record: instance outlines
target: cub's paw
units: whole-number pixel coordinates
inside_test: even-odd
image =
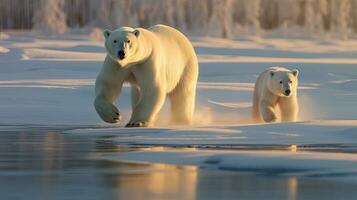
[[[95,104],[95,108],[97,112],[99,115],[103,120],[104,121],[108,123],[116,123],[120,121],[121,119],[120,113],[118,109],[114,105],[110,103],[106,103],[102,102],[103,103],[96,102]]]
[[[265,122],[268,123],[278,122],[277,121],[277,117],[273,114],[269,114],[263,117]]]
[[[125,127],[149,127],[149,123],[144,121],[139,121],[135,122],[129,122],[128,125],[127,123]]]

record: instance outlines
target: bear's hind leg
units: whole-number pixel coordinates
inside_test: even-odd
[[[180,125],[187,124],[191,124],[193,118],[195,105],[196,89],[197,82],[198,76],[198,65],[194,63],[190,66],[186,67],[185,72],[184,72],[180,81],[174,90],[169,94],[171,106],[171,120],[173,124]]]
[[[259,110],[259,98],[256,90],[255,88],[253,96],[252,111],[252,118],[253,122],[258,123],[264,122],[263,121],[263,120],[261,116],[261,114]]]
[[[189,88],[184,88],[186,87],[181,85],[177,88],[169,95],[170,99],[171,107],[171,119],[172,123],[176,125],[191,124],[193,116],[195,104],[195,87]]]

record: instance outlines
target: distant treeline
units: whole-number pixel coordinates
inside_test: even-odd
[[[184,31],[200,35],[212,35],[226,37],[233,36],[246,31],[259,33],[265,31],[300,27],[311,33],[321,34],[326,33],[336,33],[345,37],[357,33],[357,0],[0,0],[0,29],[45,29],[49,32],[60,33],[72,28],[90,27],[113,28],[120,26],[135,26],[148,27],[154,24],[161,23],[173,26]],[[57,31],[60,27],[64,30]]]

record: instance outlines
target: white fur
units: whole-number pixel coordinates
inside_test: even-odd
[[[296,121],[298,116],[297,85],[298,87],[298,70],[291,70],[281,67],[271,67],[259,75],[256,81],[254,90],[253,105],[252,113],[254,121],[259,122],[274,122],[278,120],[277,109],[278,105],[280,109],[280,114],[281,121],[287,122],[288,121]],[[290,89],[291,93],[287,96],[285,91]]]
[[[170,27],[163,25],[157,25],[147,29],[139,28],[135,29],[128,27],[123,27],[113,31],[104,30],[104,35],[106,39],[105,44],[107,51],[107,55],[103,67],[96,80],[96,97],[94,104],[97,112],[103,120],[110,123],[116,123],[119,119],[118,110],[113,104],[120,92],[124,82],[129,82],[132,86],[132,116],[127,126],[152,126],[156,119],[157,115],[164,103],[166,96],[169,96],[171,101],[172,119],[174,123],[187,124],[191,123],[194,110],[196,87],[198,76],[198,63],[196,54],[189,40],[180,32]],[[125,55],[125,59],[120,59],[117,52],[124,49]]]

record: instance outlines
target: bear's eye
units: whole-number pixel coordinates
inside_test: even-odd
[[[129,44],[130,42],[130,40],[125,41]]]
[[[284,81],[280,81],[280,84],[284,83],[282,82]]]
[[[292,83],[291,79],[289,82],[290,83]]]
[[[115,43],[117,43],[117,40],[112,41]]]

